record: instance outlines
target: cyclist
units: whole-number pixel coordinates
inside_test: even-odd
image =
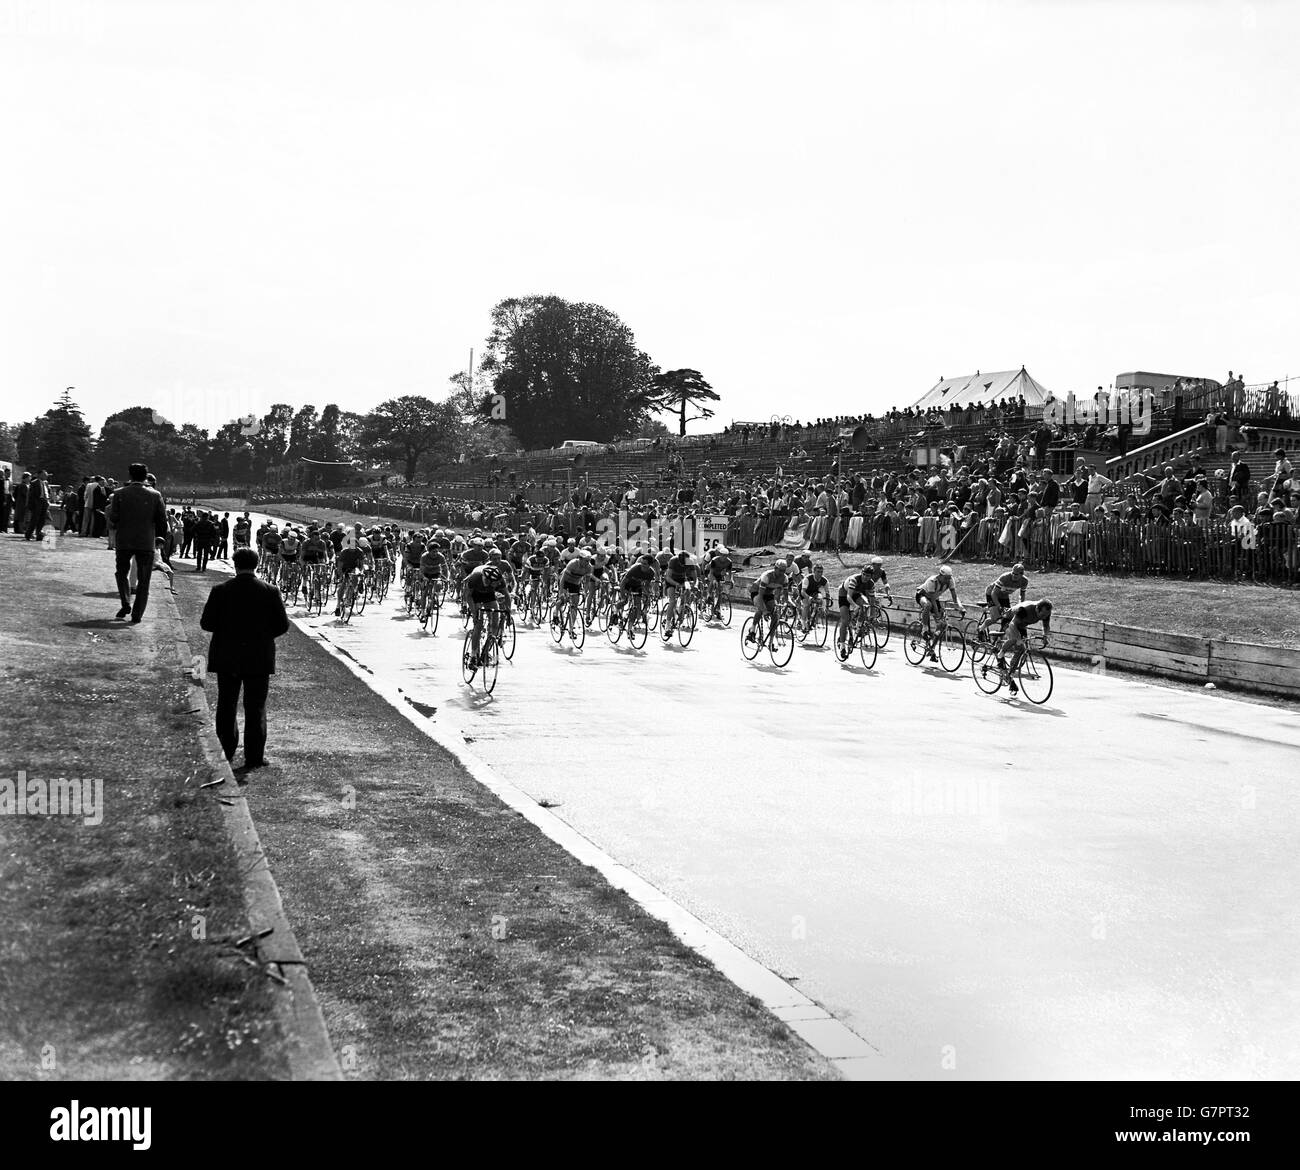
[[[585,550],[575,551],[572,558],[565,566],[560,578],[561,592],[568,600],[568,609],[564,620],[567,622],[571,616],[577,612],[582,589],[592,570],[591,554]]]
[[[307,536],[301,547],[301,558],[304,565],[324,563],[328,556],[328,544],[314,525],[308,528]]]
[[[870,597],[874,590],[874,579],[864,568],[857,571],[844,580],[838,592],[838,602],[839,614],[837,632],[837,654],[842,662],[848,658],[847,635],[853,611],[857,609],[870,609]]]
[[[402,552],[402,557],[404,569],[404,577],[408,580],[413,580],[419,568],[420,560],[424,553],[426,546],[426,540],[424,532],[417,530],[404,545]]]
[[[353,573],[362,571],[364,564],[364,553],[355,540],[349,543],[346,539],[336,558],[336,569],[340,580],[337,594],[338,604],[334,612],[336,616],[342,616],[342,603],[346,582]]]
[[[804,627],[808,626],[814,606],[824,592],[829,599],[830,587],[821,562],[814,562],[801,579],[799,588],[800,606],[800,614]]]
[[[481,644],[482,614],[485,608],[494,607],[498,598],[502,598],[508,606],[509,600],[503,573],[498,565],[488,562],[474,566],[465,580],[465,591],[471,605],[473,616],[472,639],[472,651],[475,662],[482,664],[484,660]]]
[[[266,528],[260,535],[259,545],[264,555],[263,560],[267,580],[273,583],[277,580],[280,562],[281,536],[273,522],[269,522]]]
[[[709,580],[713,596],[713,606],[711,617],[721,619],[720,602],[723,586],[731,586],[733,582],[733,564],[727,548],[722,545],[718,545],[709,551],[711,552],[707,567]]]
[[[776,592],[789,584],[789,563],[783,559],[778,559],[771,567],[760,575],[751,585],[749,590],[751,603],[755,607],[756,619],[754,625],[747,636],[746,641],[755,641],[755,630],[761,629],[761,618],[774,613]]]
[[[496,568],[501,574],[505,582],[506,589],[505,612],[509,614],[511,597],[515,589],[516,581],[514,572],[510,564],[504,560],[504,556],[500,549],[494,545],[488,548],[489,564]]]
[[[986,601],[995,609],[996,615],[1000,620],[1002,632],[1005,633],[1012,609],[1011,592],[1018,589],[1021,603],[1026,600],[1028,581],[1024,565],[1018,562],[1007,572],[1000,575],[986,588]]]
[[[1050,637],[1050,619],[1053,608],[1051,601],[1044,599],[1032,604],[1019,604],[1010,611],[1001,650],[997,659],[998,667],[1007,677],[1011,695],[1018,694],[1018,687],[1011,676],[1021,663],[1027,644],[1027,634],[1029,626],[1042,622],[1044,642]],[[1006,663],[1005,656],[1008,651],[1014,652],[1010,666]]]
[[[624,573],[620,581],[620,593],[616,604],[617,622],[622,625],[624,618],[624,608],[631,596],[644,597],[645,586],[656,579],[657,575],[656,563],[654,557],[647,553],[641,555]]]
[[[236,519],[233,531],[235,548],[249,547],[251,538],[251,525],[247,517],[242,516]]]
[[[446,575],[448,562],[441,546],[441,542],[434,538],[425,546],[419,561],[418,569],[423,586],[437,590],[439,581]]]
[[[297,561],[299,552],[299,538],[295,529],[287,526],[281,544],[281,553],[283,560],[287,563],[293,563]]]
[[[940,595],[946,592],[950,594],[954,605],[964,617],[966,612],[957,595],[954,576],[950,566],[944,564],[916,590],[915,597],[919,607],[921,621],[928,643],[933,635],[931,617],[942,612]],[[938,661],[932,644],[927,655],[931,661]]]
[[[664,589],[666,600],[664,619],[665,634],[673,628],[677,614],[676,607],[678,594],[689,590],[690,584],[697,576],[697,568],[690,553],[686,549],[681,549],[671,556],[667,562],[664,573]]]

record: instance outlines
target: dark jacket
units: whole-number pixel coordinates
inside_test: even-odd
[[[165,507],[160,492],[140,482],[131,482],[116,490],[108,503],[108,518],[115,528],[115,545],[118,550],[153,551],[156,537],[167,537],[168,525]]]
[[[207,667],[208,673],[231,673],[243,677],[275,674],[275,639],[288,631],[289,623],[280,591],[251,573],[237,573],[235,577],[212,588],[200,621],[201,628],[213,635],[208,649]]]
[[[1055,509],[1060,501],[1060,487],[1055,479],[1050,479],[1042,484],[1041,504],[1046,508]]]

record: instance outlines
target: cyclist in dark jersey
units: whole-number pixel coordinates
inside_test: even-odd
[[[473,611],[472,652],[476,661],[481,663],[483,659],[481,646],[482,614],[486,608],[495,606],[498,600],[508,607],[509,598],[504,576],[499,566],[490,562],[475,566],[465,579],[465,591]]]
[[[838,593],[839,617],[837,631],[837,653],[842,662],[847,658],[847,635],[853,609],[869,607],[869,596],[874,589],[874,580],[862,570],[858,570],[843,581]]]
[[[1045,642],[1050,635],[1050,619],[1053,607],[1051,602],[1045,599],[1032,604],[1019,604],[1011,610],[1000,653],[997,660],[999,668],[1009,675],[1019,666],[1027,645],[1027,633],[1030,626],[1041,622]],[[1008,677],[1010,692],[1014,695],[1019,691],[1013,678]],[[1014,653],[1009,667],[1004,657],[1009,650]]]
[[[621,623],[624,619],[624,609],[629,599],[634,596],[644,597],[646,586],[656,579],[658,575],[654,558],[648,554],[642,554],[623,574],[620,580],[620,591],[616,604],[617,620]]]

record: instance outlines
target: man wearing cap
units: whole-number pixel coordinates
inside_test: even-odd
[[[116,579],[121,605],[117,618],[121,619],[130,614],[132,624],[140,624],[147,605],[154,559],[155,539],[167,537],[168,525],[166,511],[161,494],[146,484],[147,468],[143,463],[130,464],[130,482],[114,492],[108,504],[108,518],[115,532]],[[136,568],[137,583],[134,604],[130,601],[129,582],[132,561]]]

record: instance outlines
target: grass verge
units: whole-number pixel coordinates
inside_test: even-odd
[[[198,743],[188,683],[182,682],[162,598],[155,597],[140,627],[110,620],[117,607],[110,560],[99,541],[62,537],[54,552],[0,535],[0,571],[19,603],[0,607],[0,635],[9,649],[0,665],[7,703],[0,779],[100,778],[103,782],[103,823],[56,815],[0,816],[0,1077],[8,1079],[238,1079],[288,1076],[266,979],[243,962],[230,942],[247,932],[240,875],[213,797],[198,790],[209,774]]]

